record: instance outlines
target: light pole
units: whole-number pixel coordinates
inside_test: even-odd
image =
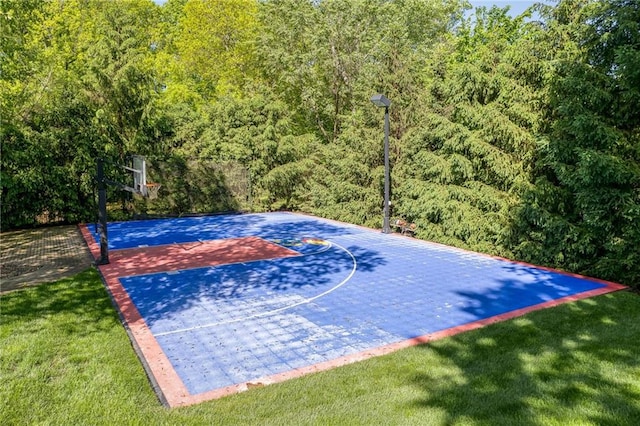
[[[390,204],[390,182],[389,149],[389,109],[391,102],[387,97],[381,94],[376,94],[371,98],[371,102],[376,106],[385,108],[384,129],[384,151],[385,171],[384,194],[384,202],[383,213],[384,215],[382,233],[391,233],[389,216]]]

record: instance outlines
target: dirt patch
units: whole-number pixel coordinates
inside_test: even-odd
[[[43,265],[35,266],[24,265],[17,263],[7,263],[0,265],[0,279],[15,277],[39,270]]]
[[[93,259],[77,226],[55,226],[30,230],[8,232],[0,234],[0,293],[57,280],[74,275],[91,266]]]

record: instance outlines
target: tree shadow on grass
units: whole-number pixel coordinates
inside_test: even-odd
[[[57,321],[67,334],[80,337],[97,331],[111,329],[115,324],[119,326],[120,322],[107,293],[96,270],[92,268],[73,276],[53,283],[43,284],[39,286],[5,294],[0,297],[2,324],[10,329],[16,324],[29,324],[35,333],[37,327],[44,327],[47,322],[42,320],[57,316],[73,316],[71,320]]]
[[[424,396],[414,403],[419,407],[438,407],[448,414],[446,424],[460,423],[539,425],[551,422],[586,421],[602,425],[635,425],[640,417],[640,385],[633,372],[640,372],[640,299],[630,293],[602,296],[531,313],[527,316],[422,346],[426,350],[434,351],[448,368],[443,374],[428,372],[415,374],[412,383],[424,392]]]

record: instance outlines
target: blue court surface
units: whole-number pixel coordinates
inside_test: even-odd
[[[263,378],[441,331],[558,299],[608,287],[608,283],[508,261],[397,235],[387,235],[375,230],[293,213],[257,214],[213,216],[113,223],[109,225],[110,248],[114,250],[254,236],[299,252],[298,256],[252,261],[239,261],[226,264],[119,278],[121,283],[190,394],[194,395]]]

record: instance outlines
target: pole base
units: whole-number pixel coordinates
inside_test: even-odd
[[[94,264],[97,266],[110,264],[109,258],[101,257],[95,261]]]

